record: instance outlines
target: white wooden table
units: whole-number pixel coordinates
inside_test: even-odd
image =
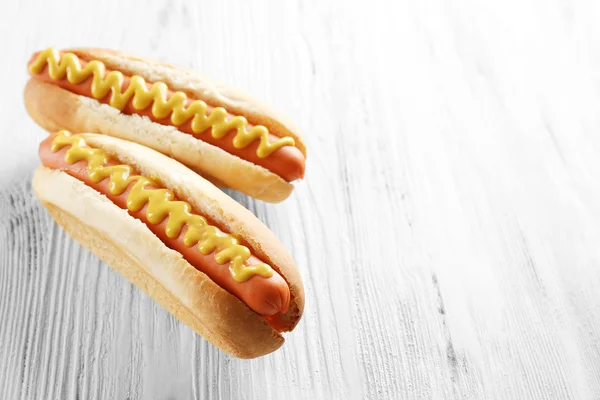
[[[5,399],[393,399],[600,399],[600,4],[596,1],[511,0],[483,2],[478,0],[237,2],[132,1],[6,0],[0,14],[0,169],[0,398]],[[305,133],[309,151],[307,176],[288,201],[274,206],[232,194],[271,227],[293,253],[305,279],[307,302],[305,318],[280,351],[252,362],[233,359],[214,349],[60,231],[32,196],[29,179],[37,161],[36,146],[45,134],[28,119],[22,103],[22,88],[27,78],[25,65],[32,52],[50,46],[108,46],[194,68],[256,94],[293,116]]]

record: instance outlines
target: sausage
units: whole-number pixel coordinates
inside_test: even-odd
[[[127,209],[126,202],[133,183],[120,195],[111,194],[109,190],[109,177],[97,183],[92,182],[88,174],[87,161],[83,160],[69,165],[65,160],[65,154],[69,145],[56,152],[52,152],[51,147],[54,136],[53,134],[40,143],[39,154],[43,164],[47,167],[60,170],[83,182],[106,196],[120,208],[127,210],[129,214],[145,223],[151,231],[159,237],[166,246],[180,253],[195,268],[204,273],[218,285],[243,301],[246,305],[259,314],[267,317],[277,325],[277,313],[284,313],[288,308],[290,300],[290,291],[288,285],[281,275],[274,271],[271,277],[267,278],[255,275],[246,281],[241,283],[234,280],[229,271],[229,263],[221,265],[216,262],[213,253],[205,255],[200,252],[197,245],[188,247],[184,244],[183,239],[187,227],[183,228],[178,237],[172,239],[166,236],[166,225],[168,217],[158,224],[153,224],[148,221],[146,213],[146,204],[141,210],[134,212]],[[263,262],[252,254],[247,261],[248,266]],[[110,159],[106,166],[119,164],[114,160]]]
[[[213,138],[208,130],[197,135],[191,129],[191,120],[177,127],[179,131],[190,134],[197,138],[220,148],[231,154],[265,168],[289,182],[303,178],[305,165],[305,158],[301,151],[293,146],[283,146],[264,158],[260,158],[256,153],[259,143],[258,139],[246,147],[241,149],[234,148],[233,138],[236,134],[235,130],[228,132],[224,137],[219,139]],[[58,81],[50,78],[47,64],[39,74],[33,74],[32,77],[48,83],[56,85],[71,92],[87,97],[93,98],[91,89],[93,79],[91,77],[78,84],[71,84],[66,77]],[[173,126],[169,116],[161,119],[157,118],[152,114],[150,106],[143,110],[136,110],[130,100],[122,112],[129,115],[135,114],[148,117],[153,121],[162,125]],[[126,90],[130,81],[130,77],[124,74],[122,90]],[[40,53],[36,52],[27,65],[31,65],[36,60]],[[110,92],[104,99],[98,99],[101,103],[109,104]],[[269,132],[269,141],[273,142],[279,138]],[[89,62],[79,59],[82,69]],[[207,104],[209,114],[214,107]],[[168,99],[175,92],[168,90]],[[149,90],[152,84],[146,82],[146,86]],[[190,104],[194,99],[188,99],[186,105]],[[106,75],[112,70],[105,68]],[[251,129],[253,125],[248,123],[247,128]],[[228,113],[229,118],[235,117]],[[66,53],[60,52],[61,56]]]

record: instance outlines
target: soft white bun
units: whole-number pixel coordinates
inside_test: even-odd
[[[262,317],[251,310],[241,301],[217,285],[204,274],[193,267],[177,252],[168,248],[143,223],[115,205],[105,196],[78,180],[61,171],[49,169],[42,166],[36,171],[33,181],[34,192],[58,223],[78,241],[148,294],[179,319],[222,350],[239,358],[252,358],[274,351],[283,344],[284,338],[269,326]],[[284,277],[290,286],[291,296],[290,308],[285,317],[288,325],[286,330],[292,330],[302,315],[304,304],[304,293],[300,275],[292,259],[272,233],[251,213],[210,183],[177,162],[141,145],[102,135],[85,134],[85,139],[90,145],[102,149],[121,162],[131,164],[144,175],[152,176],[226,231],[238,234],[258,257],[267,262]]]
[[[275,173],[179,131],[174,127],[157,124],[145,117],[126,115],[91,98],[75,94],[54,85],[30,79],[25,90],[25,102],[27,110],[35,121],[46,130],[67,129],[75,133],[94,132],[110,135],[144,144],[185,164],[219,186],[231,188],[261,200],[273,202],[282,201],[290,195],[294,187]],[[294,138],[297,147],[305,154],[305,148],[301,135],[286,118],[251,96],[222,84],[218,84],[196,72],[164,63],[137,57],[111,50],[99,49],[69,49],[83,60],[100,60],[109,68],[131,75],[140,75],[150,82],[163,81],[173,90],[180,90],[213,106],[222,106],[232,113],[246,117],[252,123],[266,126],[273,134],[281,137],[288,136]]]

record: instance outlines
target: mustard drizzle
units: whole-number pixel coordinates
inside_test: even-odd
[[[156,182],[144,176],[133,175],[133,168],[129,165],[120,165],[106,166],[110,158],[103,150],[90,147],[83,138],[66,131],[60,131],[52,141],[51,152],[56,152],[66,146],[70,146],[65,155],[65,161],[70,165],[82,160],[87,161],[89,178],[92,182],[97,183],[109,177],[109,192],[114,195],[121,195],[127,188],[131,182],[135,182],[132,187],[126,202],[128,210],[135,212],[139,211],[147,204],[146,214],[148,221],[152,224],[159,224],[167,217],[166,236],[173,239],[178,237],[183,227],[187,226],[183,241],[187,247],[198,246],[198,250],[205,256],[215,251],[214,257],[216,262],[222,265],[230,262],[229,270],[233,279],[238,282],[244,282],[256,275],[268,278],[274,274],[271,267],[263,263],[249,266],[245,264],[252,253],[246,246],[240,244],[238,239],[233,235],[225,233],[215,226],[208,224],[207,220],[201,216],[192,213],[192,208],[187,202],[174,200],[174,195],[172,191],[162,188],[148,188],[148,186],[160,186]]]
[[[167,118],[170,114],[170,119],[174,126],[180,126],[191,120],[192,131],[197,135],[209,129],[212,138],[221,139],[233,129],[237,132],[233,139],[233,144],[236,149],[243,149],[256,140],[260,140],[256,153],[259,158],[266,158],[281,147],[296,145],[292,137],[282,137],[270,143],[267,128],[261,125],[257,125],[248,130],[248,122],[244,116],[235,116],[228,119],[228,111],[221,107],[214,107],[209,115],[207,104],[201,100],[193,100],[187,105],[187,95],[178,90],[168,99],[168,86],[163,82],[155,82],[148,91],[144,78],[138,75],[131,76],[129,87],[122,91],[124,75],[118,71],[105,72],[105,65],[99,60],[90,61],[82,68],[78,57],[72,53],[66,53],[61,56],[55,48],[48,48],[40,53],[29,69],[31,74],[40,74],[48,64],[50,78],[54,80],[61,80],[66,77],[71,84],[78,84],[93,76],[91,93],[95,99],[101,100],[111,91],[109,105],[122,111],[130,100],[135,110],[143,110],[151,106],[151,113],[158,119]]]

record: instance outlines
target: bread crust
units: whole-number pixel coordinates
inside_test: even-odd
[[[283,337],[269,326],[262,317],[251,310],[238,299],[217,285],[204,274],[193,267],[177,252],[168,248],[144,224],[113,204],[108,198],[66,173],[41,166],[36,170],[33,180],[33,188],[36,195],[52,216],[70,235],[151,297],[180,320],[221,350],[240,358],[253,358],[275,351],[284,343]]]
[[[293,189],[293,185],[267,169],[242,159],[206,142],[199,140],[188,134],[181,132],[175,127],[154,123],[149,118],[136,115],[127,115],[94,99],[73,93],[54,85],[31,78],[26,85],[24,95],[25,105],[31,117],[43,128],[51,132],[62,129],[67,129],[75,133],[96,132],[140,143],[180,161],[217,185],[234,189],[258,199],[271,202],[280,202],[289,196]]]

